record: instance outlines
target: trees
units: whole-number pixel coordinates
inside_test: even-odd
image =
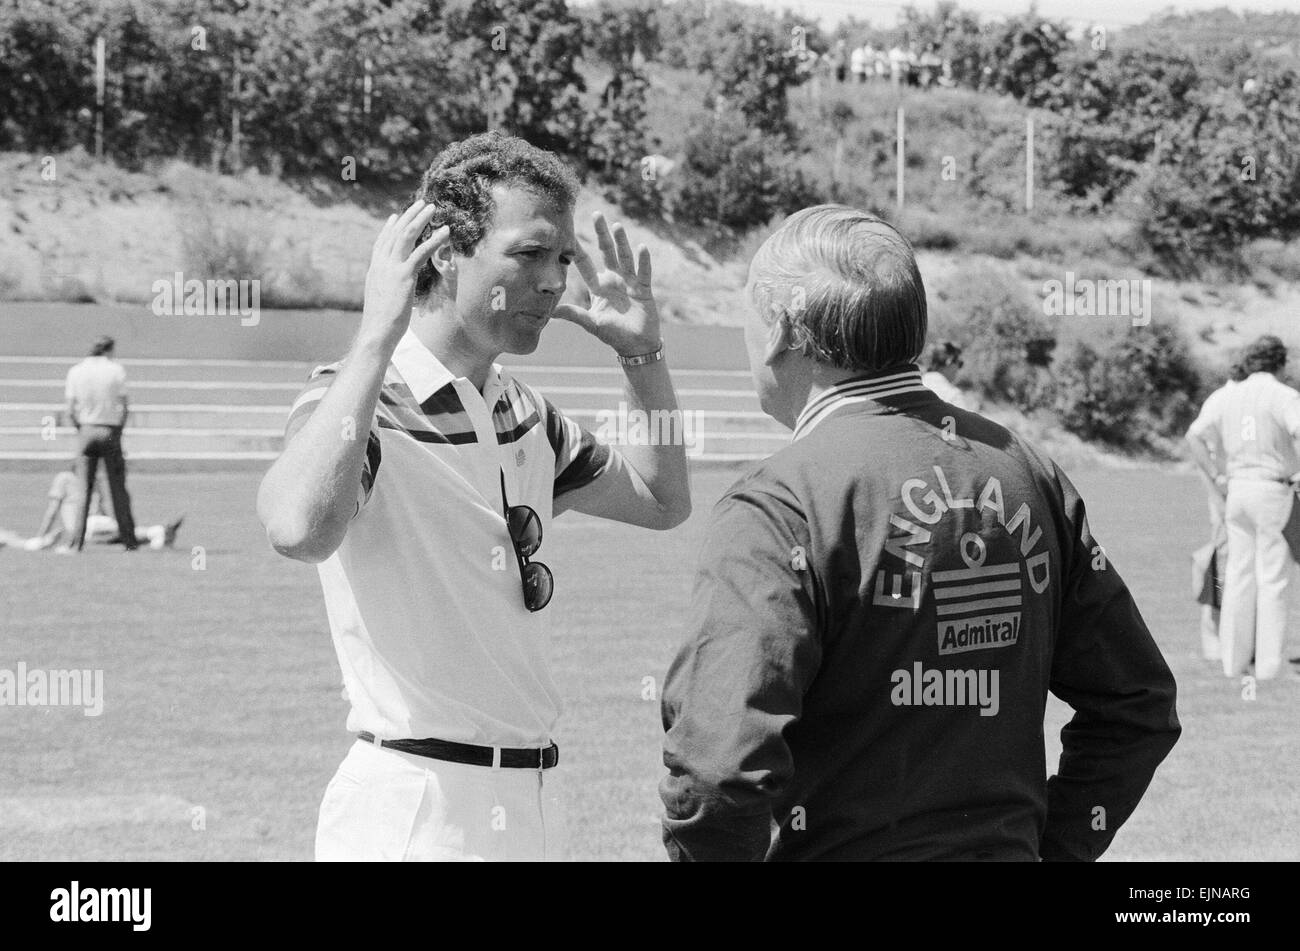
[[[766,223],[778,214],[785,214],[821,200],[814,188],[797,169],[792,157],[777,140],[750,126],[736,112],[728,112],[687,135],[684,165],[674,173],[671,207],[676,218],[692,223],[741,230]]]
[[[1040,92],[1046,81],[1059,72],[1060,66],[1058,59],[1069,45],[1065,25],[1043,18],[1032,10],[1025,14],[1008,18],[1005,23],[989,23],[984,30],[982,78],[982,86],[1035,105],[1040,103]]]
[[[447,30],[455,45],[455,71],[473,78],[486,101],[484,105],[484,124],[525,138],[532,144],[582,161],[589,141],[579,96],[586,84],[575,63],[582,53],[582,25],[562,0],[472,0],[463,11],[448,14]]]
[[[1133,186],[1139,202],[1139,233],[1172,273],[1193,274],[1202,259],[1235,265],[1243,244],[1255,238],[1291,239],[1300,236],[1300,158],[1293,146],[1300,136],[1300,76],[1289,70],[1259,80],[1251,93],[1226,88],[1201,95],[1185,117],[1174,125]]]
[[[1181,53],[1146,46],[1126,47],[1114,52],[1100,53],[1083,44],[1063,53],[1058,62],[1061,69],[1042,86],[1038,94],[1041,104],[1055,114],[1051,151],[1046,171],[1049,178],[1059,183],[1066,195],[1086,199],[1094,208],[1111,203],[1133,179],[1163,134],[1190,110],[1201,78],[1194,62]]]

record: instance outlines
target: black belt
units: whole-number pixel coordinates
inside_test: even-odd
[[[547,748],[493,748],[427,738],[423,739],[399,739],[378,741],[377,745],[407,753],[440,760],[478,766],[529,769],[547,769],[555,767],[558,762],[558,747],[553,743]],[[366,743],[377,744],[374,735],[366,730],[358,734],[359,739]],[[497,751],[500,755],[499,763],[494,761]]]

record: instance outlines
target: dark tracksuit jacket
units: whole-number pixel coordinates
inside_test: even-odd
[[[1083,502],[1064,473],[1008,429],[942,401],[922,385],[915,366],[841,383],[805,409],[793,441],[730,488],[714,511],[692,598],[687,639],[672,663],[663,693],[665,844],[673,860],[929,859],[1096,859],[1132,812],[1179,733],[1173,677],[1118,572],[1090,533]],[[1074,708],[1055,777],[1046,778],[1043,722],[1048,690]]]

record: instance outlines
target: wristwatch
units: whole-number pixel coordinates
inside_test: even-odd
[[[640,366],[660,361],[663,359],[663,343],[661,339],[659,346],[655,351],[643,354],[628,356],[624,356],[620,354],[616,354],[620,363],[624,366]]]

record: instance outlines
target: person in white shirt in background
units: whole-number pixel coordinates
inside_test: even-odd
[[[862,46],[854,47],[851,53],[850,60],[852,73],[856,82],[860,83],[865,83],[867,70],[867,48],[865,42]]]
[[[907,53],[896,43],[888,52],[891,80],[894,86],[898,87],[903,82],[906,65]]]
[[[1228,554],[1220,626],[1221,656],[1224,674],[1236,678],[1246,673],[1254,655],[1254,676],[1261,681],[1281,675],[1288,609],[1287,594],[1295,567],[1284,533],[1295,500],[1294,479],[1300,468],[1300,393],[1276,378],[1286,365],[1287,349],[1279,338],[1267,334],[1246,347],[1241,361],[1246,378],[1206,406],[1189,429],[1187,441],[1193,460],[1210,477],[1225,500]]]
[[[1214,581],[1216,592],[1212,604],[1202,604],[1201,621],[1201,649],[1204,660],[1221,661],[1219,632],[1223,580],[1228,556],[1225,498],[1215,483],[1213,473],[1197,468],[1206,482],[1214,566]],[[1217,402],[1247,375],[1238,361],[1231,366],[1228,380],[1206,398],[1202,411],[1213,418],[1217,412]],[[1216,471],[1225,469],[1225,461],[1218,458]]]
[[[922,383],[946,402],[961,409],[973,409],[965,394],[955,385],[955,380],[963,364],[960,347],[948,341],[943,341],[929,348],[927,356],[927,371],[922,376]]]
[[[86,524],[99,461],[104,462],[115,514],[121,530],[125,551],[137,550],[130,497],[126,487],[126,467],[120,440],[128,414],[125,369],[112,359],[115,347],[114,339],[104,336],[95,343],[88,357],[69,370],[66,380],[67,417],[78,432],[77,470],[82,491],[82,503],[70,543],[72,549],[79,551],[83,549]]]

